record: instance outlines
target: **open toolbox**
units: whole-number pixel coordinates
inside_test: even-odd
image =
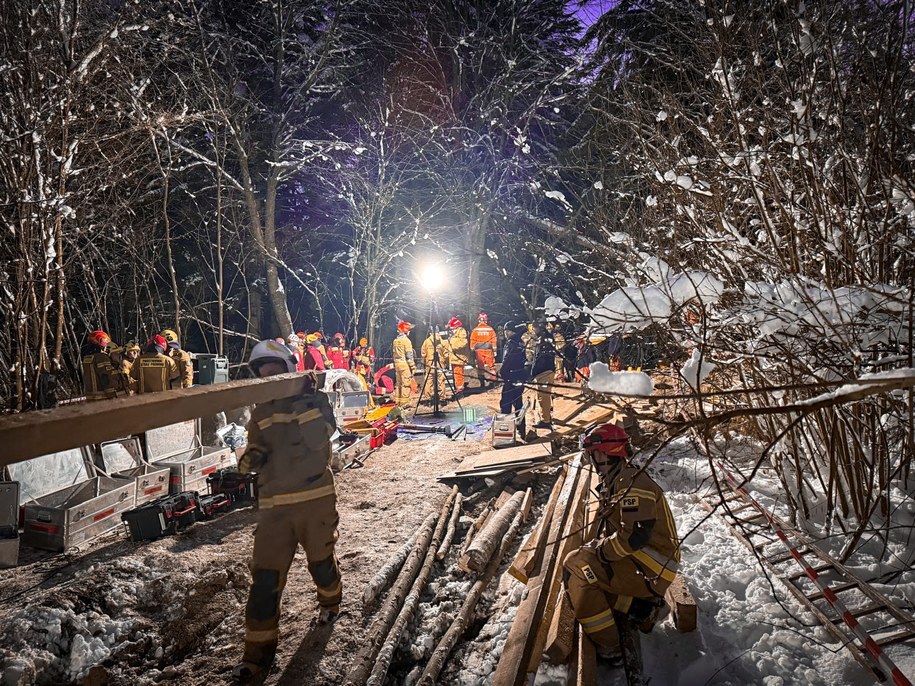
[[[19,501],[23,531],[22,545],[56,551],[61,551],[87,542],[120,526],[120,513],[134,506],[136,486],[134,480],[116,479],[106,476],[97,476],[88,451],[83,448],[75,448],[7,466],[11,477],[20,483]]]
[[[207,492],[207,477],[220,469],[231,467],[237,464],[235,455],[230,448],[201,446],[198,420],[189,420],[147,431],[144,435],[146,460],[155,467],[168,467],[170,471],[170,493],[175,494],[188,491]]]
[[[144,461],[141,443],[138,437],[132,436],[102,443],[96,455],[96,465],[105,475],[118,479],[126,479],[135,481],[135,494],[134,507],[138,506],[169,494],[171,469],[167,466],[151,465]]]

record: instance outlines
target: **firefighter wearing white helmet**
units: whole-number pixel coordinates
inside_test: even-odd
[[[676,576],[680,555],[676,526],[663,491],[645,470],[631,464],[629,438],[625,430],[613,424],[602,424],[591,429],[584,437],[582,443],[583,454],[600,476],[600,507],[595,537],[564,559],[564,582],[577,620],[595,644],[600,655],[609,656],[618,651],[619,639],[617,625],[620,621],[632,622],[644,632],[650,631],[665,609],[664,593]]]
[[[252,583],[246,608],[246,631],[244,656],[233,672],[239,681],[251,680],[268,669],[274,659],[278,643],[280,603],[288,572],[299,545],[304,549],[310,574],[316,586],[320,622],[325,623],[337,617],[342,596],[342,583],[335,552],[338,519],[334,481],[329,465],[331,454],[330,438],[337,426],[326,394],[318,390],[323,383],[323,373],[306,372],[304,393],[259,404],[253,410],[248,427],[248,446],[239,463],[241,471],[257,473],[259,497],[253,555],[251,563]],[[296,371],[296,359],[287,345],[266,339],[255,346],[249,358],[249,367],[259,378]]]

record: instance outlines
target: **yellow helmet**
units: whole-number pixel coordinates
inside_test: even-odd
[[[359,346],[364,347],[368,345],[368,341],[367,338],[363,337],[359,339]]]
[[[165,338],[167,342],[173,342],[178,341],[178,336],[176,332],[170,329],[166,329],[161,331],[161,335]]]
[[[124,345],[124,349],[126,352],[130,352],[134,350],[140,351],[140,347],[135,341],[131,340]]]
[[[310,333],[305,336],[305,342],[309,344],[318,341],[318,335],[315,333]]]
[[[110,342],[108,348],[108,353],[121,353],[125,352],[125,346],[120,346],[113,342]]]

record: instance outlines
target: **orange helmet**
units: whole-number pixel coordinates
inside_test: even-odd
[[[101,330],[94,330],[89,335],[89,342],[100,347],[106,347],[111,341],[110,336],[105,332]]]
[[[359,346],[364,347],[368,345],[368,341],[367,338],[363,337],[359,339]]]
[[[404,320],[400,320],[397,325],[397,329],[400,333],[407,334],[413,328],[412,324]]]
[[[487,324],[488,322],[488,316],[485,312],[481,312],[478,317],[478,322],[480,323]]]
[[[306,332],[302,331],[296,332],[296,334],[301,340],[304,340],[305,339],[307,335]]]

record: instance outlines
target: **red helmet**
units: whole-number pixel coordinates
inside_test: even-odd
[[[478,317],[478,322],[484,324],[488,323],[488,316],[485,312],[481,312]]]
[[[413,328],[412,324],[404,320],[400,320],[397,325],[397,329],[400,333],[407,334]]]
[[[607,423],[599,425],[591,429],[582,439],[581,448],[585,451],[599,451],[612,456],[627,457],[626,446],[630,440],[625,430],[614,424]]]
[[[147,347],[154,347],[158,349],[163,353],[168,347],[168,343],[164,337],[158,334],[151,337],[147,343]]]
[[[462,322],[456,317],[452,317],[448,323],[448,328],[454,329],[457,328],[462,327]]]
[[[105,332],[101,330],[95,330],[90,333],[88,338],[89,342],[100,347],[105,347],[111,342],[110,336]]]

